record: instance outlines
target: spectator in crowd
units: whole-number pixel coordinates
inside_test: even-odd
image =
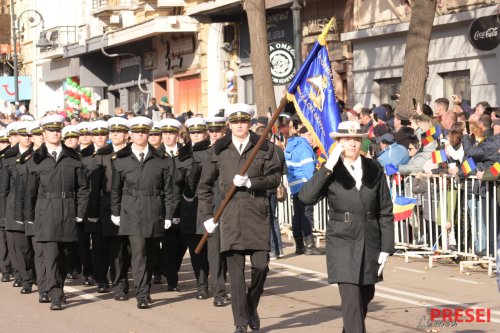
[[[121,107],[115,107],[114,111],[114,115],[117,117],[121,117],[127,119],[126,114],[123,108]]]
[[[308,131],[306,127],[302,127],[299,131],[299,136],[290,137],[286,146],[285,155],[286,164],[288,169],[287,175],[289,188],[292,195],[293,205],[292,230],[296,246],[295,254],[322,254],[315,246],[314,238],[312,231],[314,215],[313,206],[309,205],[305,205],[298,199],[298,194],[303,185],[312,177],[315,169],[315,155],[312,146],[312,135]]]
[[[161,97],[159,106],[163,109],[163,113],[169,114],[167,113],[173,114],[172,106],[169,104],[168,99],[166,96],[162,96],[164,97]]]
[[[439,98],[434,101],[434,116],[439,117],[443,115],[447,110],[448,112],[449,104],[450,104],[448,99],[443,97],[441,98]]]
[[[359,114],[359,122],[361,126],[361,130],[365,132],[369,132],[373,125],[372,111],[368,108],[362,108]]]
[[[441,125],[443,129],[443,134],[445,134],[445,135],[450,131],[452,127],[457,121],[457,113],[456,113],[452,111],[446,111],[442,116],[441,121]]]
[[[412,126],[414,123],[416,127],[415,134],[419,141],[419,146],[421,147],[417,153],[412,157],[410,159],[407,164],[401,165],[399,167],[399,172],[403,175],[407,175],[411,173],[415,173],[427,171],[430,171],[429,165],[429,161],[432,162],[432,152],[436,150],[437,145],[437,141],[434,141],[422,147],[421,141],[421,134],[424,133],[433,127],[433,123],[427,117],[423,116],[417,116],[412,119]]]
[[[453,111],[456,113],[463,112],[469,115],[473,113],[473,111],[468,101],[463,99],[460,95],[456,94],[454,94],[453,96],[452,94],[452,99],[454,106],[454,107]]]
[[[399,167],[399,165],[408,163],[409,159],[409,154],[407,149],[403,146],[396,142],[392,133],[387,133],[377,138],[376,141],[380,146],[381,152],[377,157],[377,159],[382,166],[384,167],[389,164],[391,164],[397,168]]]
[[[492,122],[490,116],[485,114],[482,114],[479,118],[477,122],[478,126],[480,127],[483,132],[483,134],[484,138],[488,138],[493,135],[493,130],[491,127]]]

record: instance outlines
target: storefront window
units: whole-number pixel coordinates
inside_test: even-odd
[[[129,89],[129,104],[131,111],[132,111],[137,115],[143,115],[145,110],[146,110],[148,101],[148,94],[144,93],[145,92],[140,91],[138,87],[134,87]]]
[[[451,103],[452,99],[452,95],[460,95],[464,99],[469,101],[471,100],[470,81],[470,73],[469,69],[464,71],[460,71],[444,73],[440,74],[443,79],[443,87],[444,97],[448,98]]]

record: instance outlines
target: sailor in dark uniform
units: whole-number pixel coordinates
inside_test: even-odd
[[[212,290],[214,299],[213,304],[217,307],[225,306],[230,303],[230,299],[227,294],[226,289],[227,264],[225,259],[220,252],[220,232],[218,228],[209,236],[207,243],[207,251],[210,270],[210,278],[212,286]],[[226,117],[216,116],[204,118],[208,131],[211,143],[211,147],[209,149],[211,150],[216,141],[223,137],[226,131]],[[214,188],[214,200],[213,204],[215,213],[220,205],[221,201],[221,196],[217,184]]]
[[[120,226],[119,233],[128,237],[130,243],[132,255],[131,263],[138,309],[146,309],[152,301],[150,296],[152,271],[154,267],[154,257],[159,240],[164,234],[166,229],[170,228],[172,224],[173,212],[179,201],[178,191],[174,190],[174,165],[172,159],[157,150],[148,144],[149,132],[153,124],[151,119],[144,117],[135,117],[129,120],[129,126],[131,133],[132,144],[118,151],[114,156],[113,163],[111,202],[112,222]]]
[[[2,273],[1,282],[9,282],[11,277],[14,273],[8,251],[6,234],[5,227],[5,211],[3,202],[6,198],[3,193],[0,193],[0,270]],[[16,123],[10,123],[5,130],[0,130],[0,143],[1,147],[0,154],[0,172],[3,172],[4,166],[4,161],[3,157],[6,151],[11,148],[10,141],[11,133],[17,137],[17,131],[14,127]]]

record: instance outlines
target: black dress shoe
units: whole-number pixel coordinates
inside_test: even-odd
[[[180,288],[177,286],[167,286],[167,291],[173,291],[180,292]]]
[[[146,299],[148,303],[152,304],[154,302],[152,298],[150,297],[152,296],[147,296]]]
[[[95,281],[93,277],[91,276],[89,276],[85,278],[84,285],[87,286],[91,286],[95,285]]]
[[[2,282],[9,282],[10,280],[10,274],[6,273],[7,274],[2,274],[1,281]]]
[[[73,280],[78,278],[79,277],[75,274],[69,273],[66,275],[66,279]]]
[[[149,305],[147,300],[146,297],[145,297],[138,299],[137,308],[140,309],[145,309],[149,308]]]
[[[50,310],[62,310],[62,304],[61,299],[56,299],[52,300],[51,307],[50,305]]]
[[[257,313],[249,320],[248,326],[251,328],[252,331],[258,331],[260,328],[260,318]]]
[[[246,333],[247,331],[247,327],[245,326],[236,326],[236,328],[234,332],[235,333]]]
[[[22,285],[22,281],[20,279],[16,279],[13,284],[13,287],[21,287]]]
[[[196,294],[196,299],[200,300],[207,299],[209,296],[207,291],[203,290],[198,290]]]
[[[30,294],[32,291],[32,287],[30,286],[25,286],[27,287],[23,287],[20,292],[22,294]]]
[[[49,303],[50,301],[50,300],[49,296],[47,292],[42,292],[41,294],[40,292],[39,299],[39,303]]]
[[[120,292],[116,294],[115,293],[114,299],[117,301],[126,301],[128,300],[128,296],[122,291]]]
[[[97,293],[106,293],[108,292],[107,285],[105,284],[99,284],[97,288]]]
[[[212,304],[216,307],[223,307],[231,303],[230,298],[226,295],[227,296],[219,297],[221,296],[214,298],[214,303]]]

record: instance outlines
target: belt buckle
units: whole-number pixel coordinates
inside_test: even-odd
[[[349,212],[345,212],[344,215],[345,215],[344,220],[345,223],[350,222],[350,217]]]
[[[66,196],[65,192],[61,192],[61,198],[64,198],[62,199],[66,198]]]

